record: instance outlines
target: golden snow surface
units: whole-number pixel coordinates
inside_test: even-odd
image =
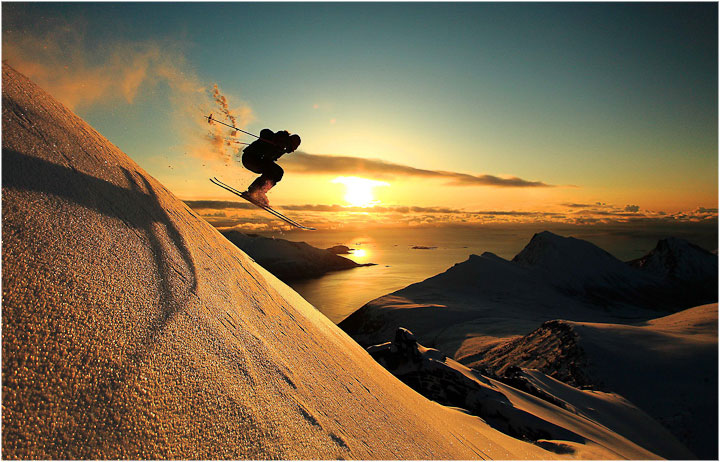
[[[389,374],[343,332],[288,287],[263,270],[100,134],[23,76],[4,64],[2,85],[2,455],[6,459],[171,459],[403,459],[552,458],[558,455],[494,431],[480,419],[440,406],[420,396]]]

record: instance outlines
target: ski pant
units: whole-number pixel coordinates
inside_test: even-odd
[[[251,155],[243,155],[242,160],[243,165],[249,170],[255,173],[259,173],[262,175],[258,178],[250,185],[249,190],[271,188],[282,179],[284,172],[282,168],[273,161],[261,159]]]

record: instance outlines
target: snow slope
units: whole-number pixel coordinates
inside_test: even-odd
[[[578,323],[573,325],[588,361],[588,373],[598,385],[624,396],[672,431],[700,457],[706,459],[718,459],[718,318],[717,303],[689,309],[673,315],[653,320],[644,325],[634,326],[606,324]]]
[[[532,333],[492,349],[474,365],[489,367],[502,374],[511,366],[533,369],[571,384],[612,392],[621,395],[665,426],[700,458],[717,459],[718,403],[718,324],[717,303],[692,308],[671,315],[635,325],[557,321],[548,322]],[[563,400],[563,391],[559,390],[555,379],[541,379],[525,370],[526,378],[537,388]],[[596,412],[590,417],[597,418],[608,414],[593,405]]]
[[[358,264],[347,258],[337,255],[329,250],[315,248],[304,242],[296,242],[280,239],[249,235],[233,230],[220,232],[229,240],[259,264],[283,281],[287,281],[320,276],[326,272],[350,269],[374,264]]]
[[[686,459],[695,457],[674,436],[641,410],[618,395],[596,392],[581,391],[550,378],[538,371],[523,371],[529,376],[543,384],[533,390],[536,396],[539,388],[549,390],[542,398],[532,395],[494,379],[444,356],[441,352],[418,345],[411,332],[400,328],[392,342],[368,347],[370,354],[396,376],[429,398],[444,404],[463,408],[481,417],[496,428],[509,434],[518,435],[561,453],[581,443],[589,447],[579,449],[584,452],[592,446],[643,459],[655,456],[650,451],[667,458]],[[584,453],[584,457],[593,458],[592,454]]]
[[[2,291],[2,450],[4,458],[71,459],[325,459],[329,458],[396,459],[554,458],[558,455],[500,433],[478,419],[429,401],[399,382],[345,334],[288,287],[261,268],[97,132],[24,77],[4,64],[2,82]]]

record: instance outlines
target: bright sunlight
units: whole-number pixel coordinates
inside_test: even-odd
[[[334,179],[331,183],[340,183],[346,186],[346,193],[344,197],[349,206],[369,207],[377,204],[379,201],[375,200],[373,194],[373,188],[380,186],[389,186],[389,183],[358,177],[346,177],[342,176]]]

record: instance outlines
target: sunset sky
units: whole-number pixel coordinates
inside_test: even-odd
[[[269,195],[272,204],[327,227],[344,223],[405,224],[544,220],[588,223],[611,220],[716,220],[718,203],[718,95],[717,4],[429,3],[124,3],[26,4],[2,3],[3,59],[65,103],[171,190],[220,225],[267,226],[270,220],[207,180],[215,175],[243,190],[255,175],[245,170],[234,155],[243,145],[222,146],[216,142],[231,134],[201,119],[210,112],[225,122],[218,99],[223,96],[239,127],[256,134],[263,128],[286,129],[303,137],[299,151],[279,160],[286,176]]]

